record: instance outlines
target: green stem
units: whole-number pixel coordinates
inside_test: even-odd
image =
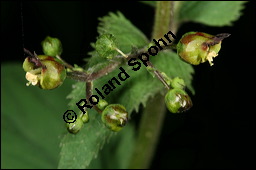
[[[56,59],[57,57],[63,64],[65,66],[70,69],[73,69],[74,67],[61,58],[59,55],[56,55]]]
[[[147,61],[147,66],[148,64],[147,69],[151,74],[152,74],[156,76],[163,84],[169,91],[170,87],[166,81],[165,80],[161,73],[156,69],[150,61]]]
[[[153,158],[158,141],[159,135],[160,135],[163,122],[166,111],[166,105],[165,107],[164,97],[159,94],[157,94],[152,100],[148,102],[146,107],[143,113],[140,124],[139,131],[133,154],[130,163],[129,168],[134,169],[145,169],[150,167],[152,159]],[[155,19],[154,24],[152,38],[158,39],[163,37],[163,35],[170,31],[170,28],[174,27],[171,22],[173,18],[172,9],[173,2],[167,1],[158,1],[156,7]]]
[[[163,96],[159,94],[157,94],[152,100],[147,103],[147,106],[143,112],[143,113],[140,124],[136,145],[131,160],[129,169],[144,169],[149,168],[152,159],[157,145],[158,140],[161,130],[166,110],[166,109]]]
[[[153,30],[152,38],[157,39],[159,39],[163,37],[163,35],[170,31],[171,27],[172,9],[172,2],[170,1],[157,1],[156,4],[155,18]]]

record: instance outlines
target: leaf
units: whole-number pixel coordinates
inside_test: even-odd
[[[140,1],[140,2],[150,6],[153,7],[157,6],[156,5],[156,1]]]
[[[211,26],[231,26],[233,22],[237,20],[240,16],[241,15],[241,11],[244,7],[244,5],[245,1],[184,1],[179,4],[180,10],[178,10],[179,12],[175,15],[179,16],[177,18],[179,22],[190,22],[188,21],[196,22]]]
[[[118,48],[117,45],[115,37],[111,34],[101,34],[103,35],[99,36],[96,42],[95,47],[96,50],[99,54],[101,56],[104,58],[106,58],[113,59],[111,58],[115,56],[119,53],[114,49]]]
[[[26,84],[25,73],[22,68],[22,63],[2,63],[1,66],[1,140],[1,168],[6,169],[42,169],[51,168],[49,169],[57,168],[58,163],[59,143],[63,132],[65,132],[64,128],[64,122],[62,116],[65,111],[64,109],[68,101],[64,99],[70,89],[72,81],[68,80],[61,86],[53,91],[43,90],[36,87],[27,87]]]
[[[98,20],[102,21],[99,24],[98,31],[100,35],[105,33],[109,34],[113,34],[116,38],[119,46],[121,50],[125,53],[130,53],[128,52],[132,51],[132,47],[135,47],[140,48],[147,44],[148,43],[148,39],[146,37],[140,30],[133,26],[131,22],[125,18],[121,12],[117,12],[117,14],[111,13],[110,12],[108,16],[103,17]]]
[[[128,167],[133,152],[131,152],[135,143],[135,130],[134,123],[129,123],[123,130],[118,133],[116,133],[111,137],[110,141],[106,143],[103,149],[99,154],[97,158],[93,160],[88,168],[89,169],[125,169]]]
[[[124,53],[128,53],[131,52],[133,47],[141,48],[146,45],[148,41],[145,35],[128,20],[125,18],[121,12],[117,12],[117,14],[110,12],[109,15],[108,15],[98,19],[102,22],[100,22],[98,27],[98,31],[100,35],[107,34],[112,34],[115,36],[116,40],[118,43],[118,48],[120,48]],[[92,56],[86,67],[87,69],[95,71],[100,69],[107,65],[111,61],[104,58],[100,56],[99,55],[96,51],[93,51],[88,53]],[[95,43],[90,44],[95,48]]]
[[[141,62],[141,67],[138,71],[133,71],[131,66],[126,65],[122,65],[110,73],[98,79],[93,82],[95,88],[99,89],[103,93],[102,87],[112,80],[115,87],[109,95],[104,95],[105,99],[110,103],[118,103],[124,105],[129,113],[129,118],[134,110],[138,111],[140,104],[145,105],[150,96],[154,96],[156,93],[163,92],[164,87],[157,79],[152,77],[148,72],[143,64]],[[61,156],[59,164],[59,168],[87,168],[92,160],[92,159],[97,157],[99,151],[103,146],[111,137],[114,133],[105,127],[101,121],[100,116],[94,109],[89,110],[90,120],[77,135],[66,134],[61,143]],[[109,16],[103,17],[101,20],[100,26],[98,29],[100,34],[110,33],[116,37],[119,47],[122,51],[129,52],[134,48],[141,48],[146,46],[148,42],[145,36],[125,18],[120,12],[116,15],[110,12]],[[170,76],[179,76],[185,80],[190,90],[193,90],[191,84],[191,75],[193,72],[193,67],[184,62],[172,51],[166,50],[155,56],[150,57],[150,61],[161,71],[163,71]],[[75,104],[85,97],[85,83],[78,82],[73,86],[73,90],[67,98],[70,98],[69,109],[73,109],[77,114],[79,110]],[[90,67],[86,67],[90,69],[96,66],[110,64],[112,61],[105,60],[101,60],[97,53],[91,52],[92,57],[89,63]],[[94,89],[93,94],[100,96]],[[117,84],[113,78],[116,78],[120,85]]]
[[[92,159],[97,157],[98,152],[102,147],[105,142],[110,136],[113,132],[104,127],[101,121],[100,115],[94,110],[92,108],[89,112],[89,122],[85,124],[81,131],[75,135],[67,133],[63,138],[60,145],[61,148],[59,166],[57,167],[61,169],[66,168],[83,169],[87,167],[90,163]],[[73,85],[73,90],[68,96],[69,100],[70,98],[69,109],[74,110],[78,115],[79,110],[76,104],[81,99],[85,98],[85,83],[79,82]]]

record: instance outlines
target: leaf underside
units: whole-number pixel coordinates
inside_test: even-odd
[[[65,83],[55,90],[43,90],[36,87],[28,87],[25,85],[27,81],[25,78],[25,73],[22,68],[22,63],[1,63],[1,141],[1,168],[6,169],[52,169],[57,168],[59,159],[58,155],[60,151],[59,142],[65,131],[62,117],[68,101],[64,99],[65,97],[71,89],[71,84],[75,82],[71,80],[66,80]]]

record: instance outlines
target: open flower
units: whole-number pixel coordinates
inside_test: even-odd
[[[213,65],[213,58],[217,56],[221,48],[221,43],[223,39],[231,35],[227,33],[226,33],[215,35],[216,36],[201,32],[189,32],[185,34],[184,34],[180,40],[177,45],[177,52],[180,57],[185,61],[191,64],[196,65],[208,61],[211,66]]]
[[[27,72],[25,77],[28,81],[27,86],[31,85],[36,86],[37,84],[40,88],[50,90],[48,89],[53,89],[61,85],[65,79],[66,77],[66,71],[64,66],[58,62],[55,58],[48,56],[42,55],[38,55],[40,56],[27,57],[23,63],[23,69]]]

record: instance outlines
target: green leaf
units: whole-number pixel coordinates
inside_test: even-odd
[[[188,21],[196,22],[211,26],[231,26],[233,22],[237,20],[240,16],[242,14],[241,11],[244,7],[244,5],[245,1],[184,1],[179,4],[179,11],[176,15],[179,22],[190,22]]]
[[[117,14],[111,13],[107,16],[98,19],[102,22],[99,23],[98,31],[100,35],[105,34],[113,34],[118,42],[118,46],[124,53],[128,53],[132,51],[132,47],[135,47],[140,48],[147,44],[148,40],[144,34],[138,29],[128,20],[125,18],[121,12],[117,12]]]
[[[22,63],[2,63],[1,66],[1,150],[1,168],[6,169],[44,169],[48,168],[52,169],[57,168],[59,156],[58,155],[60,151],[59,146],[60,141],[65,126],[62,116],[65,111],[64,109],[68,102],[65,97],[70,90],[73,81],[67,80],[58,88],[54,90],[43,90],[38,87],[27,87],[26,84],[25,73],[22,68]]]
[[[88,169],[126,169],[129,165],[132,154],[132,152],[135,142],[135,127],[134,123],[131,122],[121,131],[112,136],[110,140],[106,143],[104,147],[99,154],[96,159],[92,160],[92,161]]]
[[[98,31],[100,35],[106,34],[110,34],[114,35],[118,44],[118,47],[122,52],[127,53],[131,52],[133,47],[141,48],[147,44],[148,40],[145,35],[128,20],[125,18],[121,12],[117,12],[117,14],[110,12],[109,15],[108,15],[98,19],[102,22],[100,22],[98,27]],[[92,56],[91,58],[87,64],[86,68],[91,72],[96,71],[100,69],[109,64],[110,60],[107,60],[107,59],[100,56],[96,51],[93,51],[88,53]],[[95,43],[90,44],[95,48]]]
[[[141,104],[145,105],[150,96],[154,96],[156,93],[163,92],[164,87],[157,79],[152,77],[148,72],[142,62],[140,70],[133,71],[131,66],[126,65],[122,65],[110,73],[94,81],[93,80],[94,87],[100,90],[104,94],[102,87],[105,85],[115,77],[121,85],[113,83],[115,87],[111,93],[103,98],[110,104],[121,104],[125,106],[130,118],[132,111],[136,110],[136,112]],[[87,168],[92,160],[97,156],[99,151],[114,133],[105,127],[101,121],[100,115],[94,110],[89,109],[90,120],[77,135],[66,134],[61,143],[61,156],[59,164],[59,168]],[[140,48],[145,47],[148,43],[148,41],[144,35],[126,19],[121,13],[117,13],[117,15],[110,13],[109,15],[100,19],[101,21],[98,28],[100,34],[113,34],[116,38],[120,49],[126,53],[130,52],[133,48]],[[150,61],[161,71],[172,77],[180,76],[185,82],[188,85],[189,89],[193,91],[191,84],[193,69],[190,65],[182,61],[173,51],[165,50],[157,55],[150,57]],[[70,98],[69,109],[73,109],[77,114],[79,110],[75,104],[80,101],[80,99],[85,98],[85,83],[78,82],[73,86],[73,90],[67,98]],[[87,68],[94,70],[94,69],[98,70],[104,66],[111,64],[112,61],[103,60],[97,53],[91,52],[92,57],[88,64]],[[100,96],[94,89],[93,94]],[[126,127],[118,133],[122,133]],[[121,76],[123,80],[119,80]]]
[[[103,35],[99,36],[96,42],[95,47],[97,48],[95,48],[99,55],[103,57],[104,58],[105,58],[111,59],[119,53],[116,51],[117,45],[115,37],[111,34],[101,34]]]
[[[153,7],[157,6],[156,5],[156,1],[140,1],[140,2],[150,6]]]

